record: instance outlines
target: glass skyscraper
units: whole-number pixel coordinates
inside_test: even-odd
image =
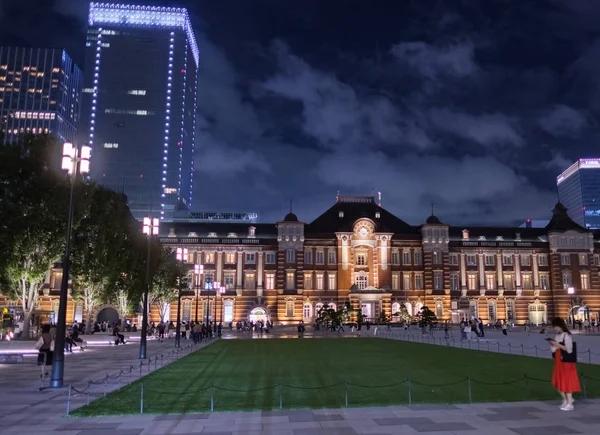
[[[0,46],[0,127],[5,133],[5,141],[13,141],[26,132],[38,134],[51,133],[56,134],[61,141],[73,141],[76,136],[80,113],[81,90],[83,79],[82,71],[63,49],[52,49],[21,47]],[[57,156],[58,162],[61,156]]]
[[[199,52],[187,9],[100,3],[91,3],[86,44],[85,77],[84,81],[81,141],[92,145],[91,176],[100,184],[127,195],[132,213],[137,219],[150,215],[167,219],[177,210],[190,209],[192,202],[195,144],[197,77]]]
[[[568,213],[571,218],[581,226],[592,229],[600,229],[600,159],[580,159],[557,177],[558,192],[560,201],[568,208]]]

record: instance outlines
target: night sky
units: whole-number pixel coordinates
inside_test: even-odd
[[[435,202],[435,213],[444,222],[455,224],[513,224],[529,218],[548,218],[556,199],[556,176],[577,158],[600,157],[598,118],[600,111],[600,9],[599,0],[370,0],[205,0],[149,1],[144,3],[188,7],[200,46],[199,104],[200,111],[194,206],[199,211],[249,211],[261,213],[261,221],[280,220],[288,210],[290,198],[300,219],[308,222],[334,203],[339,184],[342,195],[370,195],[373,190],[383,192],[383,206],[411,224],[423,223]],[[88,2],[83,0],[0,0],[0,44],[64,47],[82,65]]]

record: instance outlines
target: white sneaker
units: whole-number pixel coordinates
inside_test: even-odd
[[[560,408],[563,411],[572,411],[574,408],[572,404],[566,404]]]

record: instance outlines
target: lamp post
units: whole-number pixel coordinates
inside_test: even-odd
[[[143,316],[141,332],[141,336],[139,354],[139,359],[146,359],[147,339],[148,317],[148,304],[149,294],[152,285],[150,264],[151,252],[151,240],[153,235],[158,235],[159,231],[159,219],[157,218],[143,217],[143,232],[147,237],[147,262],[144,294],[143,295]]]
[[[90,166],[91,148],[85,145],[80,147],[66,141],[63,146],[63,155],[61,168],[66,171],[70,177],[70,192],[67,221],[66,244],[62,267],[63,273],[61,284],[55,343],[50,385],[51,388],[60,388],[63,386],[64,368],[64,348],[66,329],[66,313],[68,293],[68,286],[70,266],[70,258],[71,240],[74,200],[74,186],[76,177],[78,173],[83,175],[89,173]]]
[[[177,248],[176,255],[177,260],[181,261],[179,278],[178,299],[177,313],[176,334],[175,347],[180,348],[181,328],[181,301],[183,281],[182,277],[184,264],[188,254],[188,248]]]
[[[224,311],[223,300],[223,296],[226,292],[226,290],[227,290],[225,286],[221,286],[220,289],[221,308],[220,324],[222,328]]]
[[[206,294],[206,302],[207,300],[206,309],[206,326],[208,329],[209,323],[209,303],[210,299],[209,292],[212,288],[214,283],[210,282],[206,282],[204,283],[204,287]]]
[[[571,326],[574,327],[574,323],[575,321],[573,313],[574,305],[574,300],[575,288],[571,286],[567,288],[567,293],[570,295],[571,299],[571,303],[569,311],[569,319],[571,323]]]
[[[196,298],[195,317],[195,323],[198,323],[198,304],[200,288],[199,283],[200,279],[204,272],[204,266],[202,265],[195,264],[194,266],[195,280],[195,294]]]

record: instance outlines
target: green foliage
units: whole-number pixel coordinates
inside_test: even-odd
[[[156,253],[151,257],[157,260],[152,262],[151,267],[153,271],[152,288],[149,294],[149,306],[153,305],[157,307],[162,321],[165,316],[163,309],[164,306],[173,302],[177,299],[176,289],[180,271],[180,267],[176,259],[176,255],[174,251],[168,248],[162,247],[159,246],[153,249]]]
[[[401,322],[404,323],[409,322],[412,320],[412,316],[409,314],[407,309],[405,305],[404,304],[400,304],[400,309],[398,312],[391,314],[395,317],[399,317]]]
[[[418,313],[418,318],[419,326],[423,328],[435,325],[437,322],[437,318],[435,314],[426,306],[423,306],[419,314]]]

